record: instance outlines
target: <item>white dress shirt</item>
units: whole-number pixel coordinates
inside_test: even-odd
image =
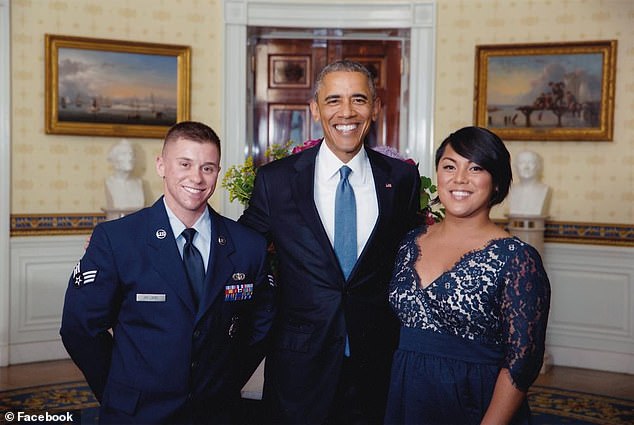
[[[335,201],[336,189],[340,179],[339,169],[344,165],[348,166],[352,171],[348,179],[354,191],[357,214],[357,258],[360,256],[375,226],[378,216],[378,203],[371,166],[364,146],[354,158],[347,163],[343,163],[330,149],[324,141],[321,146],[316,158],[314,184],[314,201],[324,227],[331,243],[334,247],[335,213]]]
[[[211,220],[208,208],[205,208],[204,212],[194,224],[192,227],[197,231],[192,242],[199,251],[203,259],[204,267],[206,272],[208,267],[211,242]],[[179,252],[182,259],[185,242],[186,242],[184,237],[181,233],[186,227],[175,215],[168,206],[164,199],[163,199],[172,231],[175,236]]]

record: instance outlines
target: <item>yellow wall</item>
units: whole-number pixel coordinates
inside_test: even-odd
[[[15,0],[11,2],[12,96],[12,185],[11,214],[23,214],[98,213],[105,204],[104,180],[112,169],[106,159],[108,151],[121,138],[60,135],[48,135],[44,133],[44,100],[45,60],[44,33],[65,35],[182,45],[188,45],[192,47],[191,118],[208,123],[222,136],[222,117],[223,25],[222,0]],[[135,139],[130,139],[138,156],[137,174],[146,181],[146,202],[150,203],[162,193],[162,184],[155,171],[155,158],[162,148],[160,139]]]
[[[104,204],[103,181],[110,171],[106,158],[107,151],[119,138],[44,135],[44,33],[188,45],[192,46],[192,89],[191,118],[209,123],[222,135],[223,8],[220,0],[15,0],[12,4],[12,203],[12,214],[97,213]],[[634,2],[622,0],[439,0],[437,4],[437,53],[434,145],[454,129],[471,124],[473,119],[474,54],[476,44],[544,42],[618,39],[614,142],[507,142],[512,154],[524,149],[536,150],[544,159],[544,179],[555,191],[550,214],[552,219],[562,221],[617,223],[634,223],[634,121],[631,117],[634,99]],[[149,185],[148,203],[161,193],[161,184],[154,171],[154,158],[161,148],[158,139],[131,139],[141,157],[140,174]],[[504,206],[494,211],[494,216],[502,217]]]
[[[510,141],[506,143],[512,155],[524,149],[534,150],[544,158],[544,172],[543,181],[553,187],[553,199],[550,211],[551,219],[562,221],[634,224],[634,120],[631,115],[634,108],[634,2],[627,0],[441,0],[437,6],[437,51],[435,117],[435,146],[454,129],[473,123],[473,113],[475,46],[481,44],[520,43],[600,40],[617,39],[618,44],[614,125],[614,140],[610,142],[530,142]],[[503,205],[492,214],[500,218],[507,207]]]

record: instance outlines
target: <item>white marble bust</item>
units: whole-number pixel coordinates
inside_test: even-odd
[[[541,158],[537,153],[530,151],[522,151],[517,156],[515,166],[518,179],[512,184],[509,194],[509,216],[542,216],[546,215],[550,196],[550,188],[539,180],[542,169],[542,162]]]
[[[112,165],[113,169],[113,173],[105,180],[106,204],[106,208],[110,210],[136,210],[144,207],[144,196],[142,179],[132,176],[135,164],[135,155],[134,150],[130,142],[126,139],[123,139],[111,148],[107,158]]]

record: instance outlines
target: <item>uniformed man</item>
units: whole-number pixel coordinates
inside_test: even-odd
[[[117,220],[102,223],[95,228],[85,254],[73,271],[66,293],[61,330],[62,341],[72,358],[82,371],[101,406],[99,417],[100,423],[230,423],[235,421],[240,390],[262,358],[262,346],[269,329],[273,313],[273,287],[267,280],[265,239],[253,231],[216,213],[207,203],[215,188],[220,168],[220,140],[211,128],[198,122],[182,122],[173,126],[166,135],[161,153],[156,159],[156,169],[164,184],[164,195],[152,206]]]

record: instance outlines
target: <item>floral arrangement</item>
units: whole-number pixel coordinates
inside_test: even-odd
[[[252,157],[248,157],[243,164],[231,166],[225,174],[222,181],[222,187],[228,191],[231,203],[235,200],[247,207],[253,188],[257,168],[254,164]],[[444,208],[439,207],[436,198],[437,188],[429,177],[421,176],[420,199],[420,207],[418,213],[428,226],[441,221],[444,216]],[[294,146],[292,141],[280,145],[274,144],[269,147],[265,153],[265,157],[270,161],[280,159],[291,154],[295,154],[314,146],[320,142],[320,139],[305,141],[302,145]],[[372,149],[391,157],[416,165],[415,161],[403,157],[393,148],[385,146],[372,147]]]

